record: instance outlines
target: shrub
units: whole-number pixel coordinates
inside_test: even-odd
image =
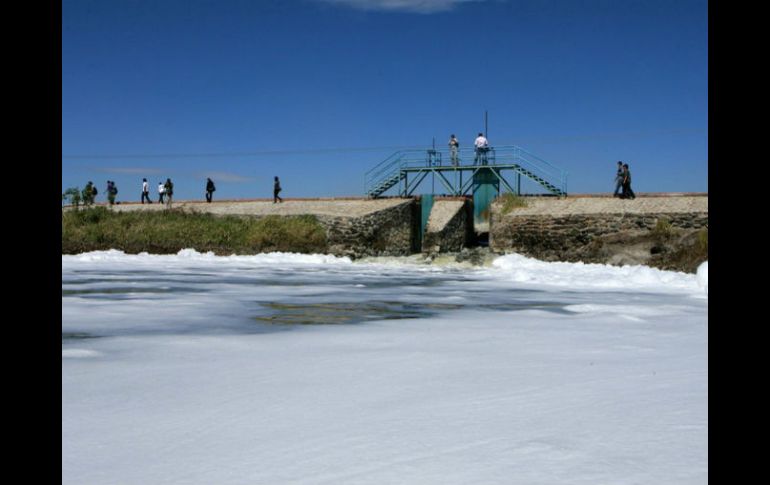
[[[79,207],[81,200],[81,193],[78,187],[69,187],[62,195],[62,201],[68,200],[70,205],[73,205],[76,209]]]
[[[668,219],[662,218],[657,221],[655,226],[652,230],[653,235],[659,240],[666,240],[670,238],[673,234],[673,227]]]
[[[526,200],[522,197],[516,194],[510,192],[506,192],[498,197],[496,201],[502,204],[502,214],[507,214],[515,208],[527,206]]]
[[[708,226],[698,232],[698,249],[701,255],[705,257],[704,261],[708,259]]]
[[[169,210],[154,212],[113,212],[102,206],[79,211],[63,211],[62,216],[62,253],[70,254],[96,250],[118,249],[130,253],[146,252],[160,254],[175,253],[184,248],[191,248],[203,252],[211,251],[217,254],[251,254],[274,251],[312,253],[324,253],[327,247],[325,230],[314,216],[270,216],[261,218],[232,216],[216,216],[212,214],[185,212],[181,210]]]

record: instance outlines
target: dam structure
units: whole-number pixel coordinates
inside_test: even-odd
[[[374,166],[364,175],[364,195],[356,197],[288,198],[277,204],[270,199],[195,201],[174,200],[174,210],[254,218],[311,215],[324,227],[329,254],[348,257],[428,255],[463,252],[481,246],[496,254],[514,252],[548,261],[577,261],[616,264],[656,264],[664,268],[667,255],[702,252],[708,237],[708,193],[640,193],[632,200],[613,197],[609,186],[606,194],[568,194],[566,172],[519,147],[492,147],[481,158],[471,149],[459,149],[456,157],[433,149],[399,151]],[[120,202],[109,208],[115,212],[168,210],[164,205]],[[499,196],[503,191],[517,195],[522,205],[510,208]]]
[[[473,223],[482,233],[488,230],[488,209],[493,200],[504,190],[517,195],[543,195],[559,197],[567,197],[567,172],[518,146],[497,146],[478,153],[474,148],[458,149],[455,153],[439,151],[433,148],[425,150],[404,150],[396,152],[367,171],[364,178],[364,192],[367,197],[377,198],[389,193],[402,197],[412,197],[420,186],[424,187],[427,180],[431,180],[431,192],[420,194],[424,200],[437,196],[436,185],[438,181],[438,193],[446,197],[470,197],[473,201]]]

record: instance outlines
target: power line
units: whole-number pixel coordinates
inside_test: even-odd
[[[247,157],[331,153],[348,153],[391,150],[389,151],[428,149],[427,145],[401,145],[397,146],[355,147],[320,148],[310,149],[277,149],[243,152],[195,153],[169,153],[149,154],[145,153],[133,154],[80,154],[62,155],[62,159],[152,159],[175,158],[208,158]],[[618,138],[642,138],[660,135],[689,134],[706,133],[706,129],[694,128],[682,128],[669,130],[596,133],[595,134],[535,137],[526,137],[527,141],[548,142],[561,142],[594,140]],[[495,146],[522,144],[520,142],[496,141]]]
[[[419,149],[424,148],[424,146],[391,146],[369,147],[328,148],[310,149],[270,150],[247,152],[198,153],[150,154],[117,154],[87,155],[83,154],[67,155],[62,155],[62,158],[97,159],[147,158],[198,158],[231,157],[263,156],[272,155],[286,155],[328,153],[360,152],[369,151],[394,150],[393,151]]]

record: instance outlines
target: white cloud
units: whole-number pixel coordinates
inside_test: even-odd
[[[337,5],[345,6],[360,10],[416,13],[427,14],[452,10],[458,5],[465,3],[484,1],[485,0],[315,0],[322,2]]]
[[[97,172],[106,173],[129,174],[141,175],[142,174],[161,174],[161,169],[138,167],[93,167],[89,169]]]

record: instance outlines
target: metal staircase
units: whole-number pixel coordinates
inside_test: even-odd
[[[377,198],[395,186],[402,184],[399,189],[399,196],[410,196],[419,184],[431,173],[437,176],[440,183],[453,195],[466,195],[473,186],[473,177],[481,171],[492,172],[509,192],[520,193],[520,189],[512,186],[501,173],[508,170],[514,173],[517,181],[516,186],[520,188],[520,177],[523,176],[535,182],[549,193],[561,197],[567,196],[567,172],[560,169],[517,146],[491,147],[482,160],[478,160],[473,149],[460,149],[454,162],[442,163],[443,153],[436,150],[412,150],[398,151],[372,168],[365,174],[364,189],[367,196]],[[464,173],[467,181],[462,182]]]

